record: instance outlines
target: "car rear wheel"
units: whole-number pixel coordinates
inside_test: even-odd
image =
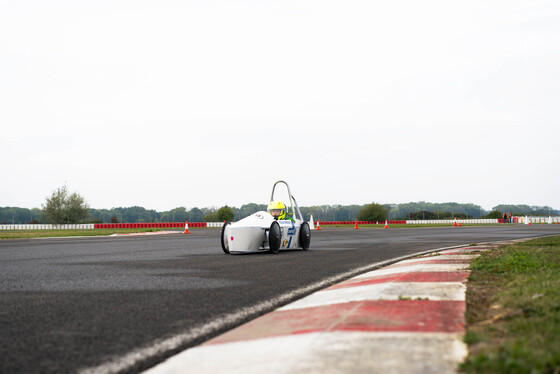
[[[305,250],[309,249],[310,245],[311,235],[309,224],[307,222],[303,222],[301,225],[300,232],[300,242],[303,249],[304,250]]]
[[[282,238],[280,225],[277,221],[273,221],[271,225],[269,231],[269,237],[268,239],[269,243],[270,251],[275,254],[279,251],[281,243]]]
[[[232,223],[230,222],[225,222],[222,228],[221,235],[221,245],[224,252],[224,253],[229,254],[230,252],[229,248],[229,244],[226,235],[226,227]]]

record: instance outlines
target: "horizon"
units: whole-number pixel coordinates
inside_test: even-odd
[[[560,210],[550,205],[539,205],[519,204],[503,203],[495,205],[491,208],[487,209],[478,204],[470,202],[462,202],[450,201],[442,202],[424,201],[412,201],[400,203],[388,203],[372,202],[385,206],[412,204],[427,204],[442,205],[447,204],[470,205],[478,206],[479,207],[486,212],[490,212],[495,208],[499,206],[526,206],[537,210],[540,208],[549,208],[555,211]],[[179,208],[184,208],[188,211],[196,208],[199,209],[206,209],[210,210],[214,209],[218,209],[225,206],[236,209],[240,209],[244,206],[253,204],[260,205],[266,205],[269,203],[250,202],[239,205],[230,205],[226,204],[220,206],[216,205],[206,206],[177,206],[173,208],[164,210],[160,210],[143,206],[138,204],[126,206],[116,206],[109,208],[101,208],[93,207],[88,204],[88,209],[99,210],[105,210],[124,209],[136,207],[142,208],[151,211],[155,211],[159,213],[166,212]],[[334,207],[339,206],[363,206],[373,203],[368,201],[368,203],[358,204],[324,204],[304,205],[300,205],[300,208],[306,208],[328,206]],[[42,207],[33,207],[33,208],[17,206],[0,206],[0,209],[11,208],[27,209],[30,210],[37,209],[42,210]]]

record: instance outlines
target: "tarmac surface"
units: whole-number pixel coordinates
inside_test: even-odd
[[[560,234],[560,225],[506,225],[498,227],[490,227],[374,229],[327,228],[312,233],[311,249],[307,251],[282,251],[276,255],[261,253],[245,255],[224,255],[220,248],[219,229],[192,229],[190,235],[174,234],[154,236],[106,237],[0,241],[0,373],[140,372],[187,348],[195,346],[291,302],[352,277],[391,263],[394,259],[424,251],[459,245]]]

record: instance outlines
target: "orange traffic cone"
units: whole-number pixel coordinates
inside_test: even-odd
[[[453,227],[457,227],[458,226],[456,217],[454,218]]]
[[[386,219],[384,229],[389,229],[388,222]]]
[[[316,231],[320,231],[321,230],[319,221],[317,219],[317,224]]]
[[[355,225],[354,229],[359,229],[358,224],[357,218],[355,221]]]
[[[459,227],[461,227],[461,223],[459,218],[457,225]]]
[[[185,225],[185,229],[183,233],[184,234],[190,234],[188,226],[188,220],[186,220]]]

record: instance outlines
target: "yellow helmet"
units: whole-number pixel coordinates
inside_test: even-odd
[[[282,202],[278,201],[271,201],[268,206],[267,209],[268,213],[272,215],[275,219],[279,220],[283,220],[285,218],[286,214],[286,208],[284,204]]]

